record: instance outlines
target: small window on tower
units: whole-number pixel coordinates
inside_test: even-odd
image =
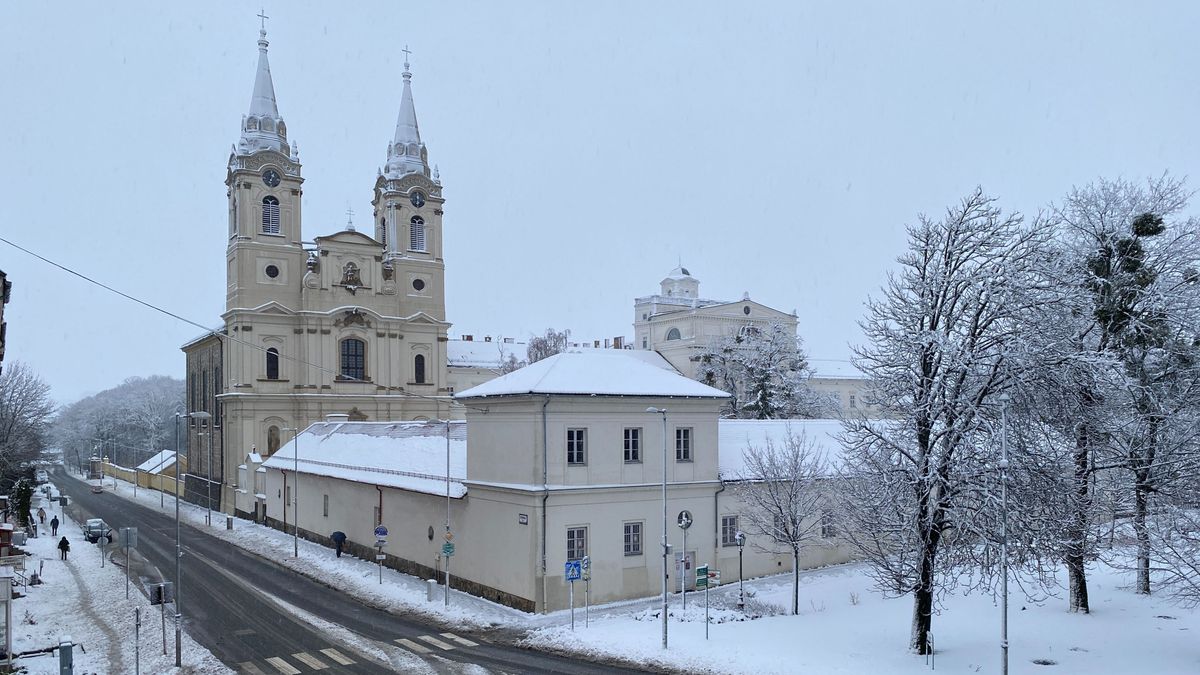
[[[280,207],[279,200],[273,196],[268,196],[263,198],[262,203],[262,233],[267,234],[279,235],[281,231],[280,226]]]
[[[423,291],[426,285],[422,279],[418,278],[412,281],[412,286],[417,292]]]
[[[410,222],[410,250],[420,252],[426,251],[426,237],[424,220],[419,216],[413,216]]]

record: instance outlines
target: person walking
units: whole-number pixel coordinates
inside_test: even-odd
[[[43,507],[39,507],[37,511],[38,518],[40,523],[44,524],[46,521],[46,512]]]
[[[56,515],[51,518],[50,524],[52,529],[52,536],[57,536],[57,530],[59,526],[60,522]]]
[[[61,539],[57,546],[60,552],[60,559],[66,562],[68,555],[70,548],[70,543],[64,535]]]
[[[347,537],[342,531],[336,531],[330,536],[335,545],[336,557],[341,558],[345,542]]]

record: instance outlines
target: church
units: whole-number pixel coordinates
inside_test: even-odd
[[[305,241],[302,234],[303,173],[297,143],[279,110],[269,65],[266,29],[258,38],[258,62],[249,106],[227,164],[228,233],[226,255],[226,306],[219,327],[182,346],[186,359],[188,467],[192,467],[186,488],[189,499],[232,513],[239,462],[254,448],[267,457],[312,422],[343,413],[351,420],[426,420],[450,417],[452,384],[448,379],[443,246],[443,188],[420,137],[407,60],[404,67],[397,124],[386,149],[386,161],[372,186],[373,226],[370,233],[358,231],[349,222],[344,230]]]

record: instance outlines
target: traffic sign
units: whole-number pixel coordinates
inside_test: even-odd
[[[696,567],[696,588],[707,588],[709,579],[708,568],[708,564],[702,565]]]
[[[686,530],[689,528],[693,521],[692,514],[687,510],[681,510],[677,517],[677,524],[681,529]]]
[[[384,539],[388,534],[388,529],[384,525],[380,524],[375,528],[374,533],[378,539]]]
[[[442,547],[442,552],[444,556],[449,557],[454,556],[455,546],[452,542],[445,542]]]
[[[582,576],[582,567],[581,560],[574,560],[565,562],[565,576],[567,581],[572,581],[579,580]]]

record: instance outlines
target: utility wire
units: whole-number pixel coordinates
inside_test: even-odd
[[[150,309],[205,331],[205,337],[210,335],[257,350],[265,354],[267,348],[221,332],[146,301],[121,291],[82,273],[58,263],[1,236],[0,241],[69,274]],[[486,409],[467,406],[448,397],[439,397],[404,391],[390,393],[389,395],[425,400],[484,411]],[[368,381],[348,376],[328,368],[288,355],[278,355],[294,363],[312,368],[320,372],[352,381],[367,383]]]

